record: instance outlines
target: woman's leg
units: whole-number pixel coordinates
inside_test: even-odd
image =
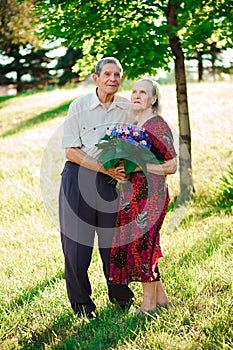
[[[156,282],[156,305],[158,306],[162,306],[171,305],[171,303],[163,287],[162,281],[160,280]]]
[[[143,293],[143,298],[142,303],[140,307],[136,313],[146,312],[155,311],[156,309],[156,293],[157,289],[156,286],[156,282],[150,282],[146,283],[144,282],[142,283]]]
[[[155,312],[157,306],[171,306],[172,304],[169,299],[163,287],[162,281],[158,280],[160,281],[146,283],[142,283],[143,293],[143,298],[142,303],[140,307],[136,312],[138,314],[145,312]]]

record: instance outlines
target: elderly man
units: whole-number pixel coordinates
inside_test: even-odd
[[[109,182],[112,178],[123,182],[127,176],[117,168],[110,168],[107,172],[97,159],[99,151],[95,145],[105,134],[115,126],[127,121],[129,103],[127,99],[116,95],[122,79],[123,73],[122,67],[119,61],[113,57],[106,57],[97,63],[95,73],[92,74],[92,78],[97,87],[95,92],[78,98],[71,103],[64,126],[63,146],[66,150],[66,156],[67,160],[62,175],[59,202],[60,225],[62,245],[65,261],[65,276],[68,296],[72,307],[79,317],[86,316],[91,319],[96,317],[95,312],[96,306],[91,297],[92,291],[88,275],[88,268],[90,264],[92,255],[95,233],[97,233],[99,249],[103,265],[103,269],[107,282],[109,273],[110,253],[114,225],[117,213],[118,203],[117,193],[114,185]],[[127,285],[108,285],[108,295],[111,302],[116,301],[123,310],[131,305],[133,300],[133,293]]]

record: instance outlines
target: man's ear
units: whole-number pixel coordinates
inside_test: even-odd
[[[91,77],[92,79],[95,84],[96,84],[96,83],[98,76],[97,74],[93,73],[92,72]]]

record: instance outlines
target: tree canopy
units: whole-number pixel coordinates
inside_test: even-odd
[[[29,89],[42,88],[46,86],[52,82],[53,77],[49,74],[49,70],[48,65],[51,60],[46,54],[48,53],[48,49],[42,48],[38,49],[28,44],[24,47],[20,47],[19,45],[14,45],[9,45],[8,54],[9,63],[4,64],[0,63],[0,84],[5,85],[12,84],[16,86],[18,92]]]
[[[36,28],[34,12],[34,0],[26,0],[20,4],[17,0],[2,0],[0,4],[0,52],[2,59],[0,63],[0,84],[8,84],[12,83],[16,86],[18,93],[27,87],[31,88],[42,87],[45,82],[47,84],[50,78],[46,65],[50,60],[45,54],[49,51],[41,47],[42,43],[39,36],[36,33]]]
[[[82,0],[36,0],[37,14],[43,24],[41,31],[42,36],[52,41],[58,38],[63,38],[66,44],[76,49],[81,47],[83,56],[77,63],[75,69],[85,76],[92,72],[97,60],[103,56],[115,56],[120,60],[124,67],[126,75],[131,78],[144,74],[155,75],[159,68],[168,69],[170,62],[174,60],[176,84],[180,139],[180,193],[181,203],[189,199],[193,188],[192,177],[191,152],[191,139],[185,69],[185,54],[190,55],[206,43],[218,42],[221,46],[232,47],[232,22],[233,16],[231,0],[160,0],[156,1],[148,0],[135,0],[131,1],[121,0],[92,0],[91,2]]]
[[[72,67],[74,66],[78,59],[82,58],[82,51],[83,50],[79,49],[74,50],[72,47],[68,47],[66,53],[62,56],[60,56],[57,60],[57,65],[53,68],[59,72],[61,69],[62,73],[58,75],[58,85],[64,85],[68,82],[76,83],[80,81],[78,72],[74,72],[72,71]]]
[[[174,59],[174,54],[171,49],[168,36],[178,36],[184,53],[190,56],[195,51],[203,48],[206,43],[218,42],[219,46],[232,47],[233,16],[231,11],[232,5],[231,0],[192,0],[162,0],[158,1],[142,0],[128,1],[124,0],[80,1],[51,0],[45,1],[37,0],[36,4],[40,20],[44,23],[41,31],[44,37],[53,41],[58,38],[66,39],[66,44],[74,48],[82,48],[84,54],[83,59],[78,61],[77,69],[82,68],[83,75],[90,73],[98,56],[114,55],[120,58],[128,76],[132,78],[144,73],[155,74],[158,68],[167,68],[169,62]],[[169,29],[168,17],[169,7],[176,5],[177,25]]]
[[[29,43],[35,47],[39,45],[39,36],[35,34],[35,19],[33,10],[34,8],[34,0],[26,0],[20,3],[16,0],[1,0],[0,5],[0,53],[4,54],[8,54],[11,49],[11,45],[24,46]]]

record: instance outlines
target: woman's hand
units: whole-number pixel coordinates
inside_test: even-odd
[[[142,168],[138,165],[133,171],[133,173],[136,172],[141,172],[142,170]],[[118,168],[119,169],[123,168],[124,170],[124,163],[122,159],[119,163]]]
[[[143,171],[141,167],[138,165],[134,170],[133,172],[142,172]]]

